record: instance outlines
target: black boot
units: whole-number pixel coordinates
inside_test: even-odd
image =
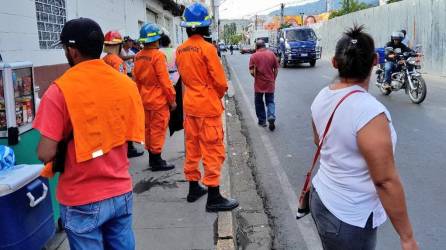
[[[219,190],[219,186],[215,187],[209,187],[208,190],[208,197],[206,207],[206,211],[209,212],[228,211],[232,210],[237,207],[238,207],[239,204],[237,200],[229,198],[229,199],[226,198],[221,195]]]
[[[167,162],[161,158],[161,154],[157,154],[151,153],[149,150],[149,166],[151,167],[151,171],[166,171],[171,170],[175,168],[175,166],[171,164],[167,164]]]
[[[128,142],[128,148],[127,157],[129,158],[138,157],[144,154],[144,151],[140,152],[138,152],[138,151],[134,145],[133,146],[133,142]]]
[[[208,190],[200,185],[198,182],[199,181],[190,181],[189,184],[189,192],[187,196],[187,201],[189,202],[193,202],[197,201],[197,200],[208,192]]]
[[[274,131],[275,129],[275,120],[274,119],[270,119],[268,120],[269,124],[269,129],[270,131]]]

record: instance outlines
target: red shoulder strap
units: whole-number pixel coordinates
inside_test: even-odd
[[[342,102],[350,96],[356,93],[365,92],[361,90],[353,90],[345,95],[343,98],[341,98],[335,107],[326,125],[322,138],[320,138],[318,147],[313,159],[312,165],[306,175],[306,179],[299,201],[303,201],[301,200],[304,199],[305,193],[309,190],[312,173],[315,167],[320,154],[323,143],[330,128],[335,113],[338,108],[342,103]]]

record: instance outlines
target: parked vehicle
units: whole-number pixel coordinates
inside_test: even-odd
[[[226,52],[227,51],[227,47],[224,43],[220,43],[219,46],[220,51],[222,52]]]
[[[376,85],[380,90],[383,95],[388,95],[392,92],[404,89],[413,103],[418,104],[422,103],[425,99],[427,92],[427,87],[425,81],[422,76],[418,71],[421,67],[420,60],[421,54],[416,52],[407,53],[407,52],[401,54],[400,51],[394,51],[398,59],[398,68],[391,76],[391,82],[390,86],[385,86],[385,73],[383,60],[380,60],[380,63],[376,72],[377,76],[377,80]],[[376,49],[381,59],[384,49]],[[393,51],[393,48],[389,47],[384,50]]]
[[[250,54],[254,52],[251,47],[250,45],[242,45],[240,49],[240,53],[243,54]]]
[[[313,29],[309,27],[293,27],[282,29],[277,31],[277,39],[275,39],[276,42],[270,47],[274,47],[273,50],[279,57],[281,67],[286,68],[289,64],[306,63],[310,63],[311,68],[316,65],[316,61],[321,58],[322,48],[319,44],[319,40],[316,35]]]
[[[255,50],[257,40],[262,39],[265,43],[266,48],[269,48],[270,46],[270,31],[266,30],[254,30],[252,34],[250,40],[250,42],[251,48]]]

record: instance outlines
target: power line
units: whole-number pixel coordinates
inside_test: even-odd
[[[255,11],[245,15],[243,16],[253,16],[257,14],[267,12],[265,11],[271,10],[277,8],[277,10],[280,10],[281,5],[284,4],[289,5],[287,6],[294,5],[303,4],[307,3],[316,2],[319,0],[290,0],[288,1],[284,1],[283,3],[277,4],[262,10]]]

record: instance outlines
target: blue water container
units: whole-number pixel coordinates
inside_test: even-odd
[[[384,64],[385,62],[385,48],[376,48],[376,52],[378,55],[378,63],[380,64]]]
[[[10,169],[0,172],[0,249],[10,250],[35,249],[42,249],[48,241],[54,236],[55,230],[55,225],[53,219],[53,214],[48,182],[46,179],[39,177],[43,165],[18,165]]]

